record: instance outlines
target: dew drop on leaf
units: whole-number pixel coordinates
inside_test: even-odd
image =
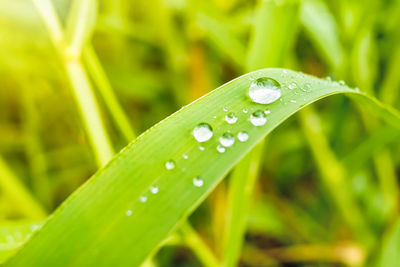
[[[232,124],[236,123],[238,119],[235,113],[231,112],[232,113],[228,113],[225,117],[225,121],[229,124]]]
[[[140,196],[139,200],[141,200],[139,201],[143,203],[147,201],[147,196]]]
[[[247,132],[245,131],[240,131],[237,135],[238,140],[241,142],[246,142],[248,140],[249,136]]]
[[[271,113],[271,111],[269,110],[265,110],[264,113],[265,114],[267,115]]]
[[[128,215],[128,217],[132,215],[133,211],[132,213],[132,210],[128,209],[125,213],[127,217]]]
[[[201,146],[199,146],[199,150],[204,151],[205,149],[205,147]]]
[[[196,176],[198,177],[194,177],[193,180],[193,185],[196,187],[202,187],[204,183],[204,181],[200,178],[202,177]]]
[[[259,111],[256,111],[252,114],[250,116],[250,122],[255,126],[262,126],[266,123],[267,119],[265,116],[264,112],[260,111],[262,110],[257,110]]]
[[[184,159],[188,159],[190,157],[186,154],[184,154],[183,157]]]
[[[245,108],[241,111],[243,111],[243,113],[248,113],[248,109]]]
[[[229,147],[233,145],[235,141],[235,137],[231,134],[227,132],[223,134],[219,139],[221,145],[225,147]]]
[[[226,148],[220,144],[218,144],[217,147],[217,151],[220,153],[224,153],[226,150]]]
[[[193,135],[195,139],[199,142],[205,142],[209,140],[210,140],[213,135],[213,131],[211,126],[207,123],[199,123],[193,130]]]
[[[290,83],[288,86],[289,89],[292,90],[297,88],[297,87],[296,83],[292,82],[294,83]]]
[[[277,81],[271,78],[263,77],[252,82],[249,88],[249,96],[252,100],[253,102],[261,104],[269,104],[274,102],[281,97],[281,89],[280,91],[281,86]]]
[[[157,194],[159,190],[158,186],[151,186],[150,188],[150,192],[153,194]]]
[[[176,164],[175,163],[173,160],[168,160],[167,162],[166,160],[165,166],[167,170],[171,170],[174,169]]]

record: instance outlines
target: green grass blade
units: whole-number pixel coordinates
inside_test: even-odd
[[[83,48],[86,43],[89,39],[91,35],[96,23],[97,9],[97,0],[73,0],[71,9],[69,13],[65,35],[67,50],[66,52],[68,56],[77,57],[80,55]]]
[[[400,127],[400,118],[398,113],[375,100],[346,86],[291,71],[279,69],[263,69],[242,76],[222,86],[200,99],[185,107],[147,131],[124,149],[105,167],[99,171],[67,200],[60,207],[42,228],[5,266],[137,266],[192,212],[236,163],[271,131],[291,115],[306,105],[329,95],[341,93],[351,94],[373,108],[375,114],[382,115]],[[258,77],[271,77],[282,84],[282,99],[267,106],[253,103],[247,96],[249,85]],[[243,130],[247,131],[250,137],[247,142],[237,142],[223,154],[216,151],[218,139],[224,132],[230,131],[234,134]],[[200,151],[198,144],[191,134],[193,128],[200,122],[209,122],[214,130],[214,137],[202,145],[205,149]],[[256,127],[249,122],[249,115],[255,111],[269,109],[268,121],[264,126]],[[237,114],[239,119],[237,123],[230,125],[226,123],[224,107]],[[197,187],[192,184],[195,176],[201,176],[204,182],[203,186]],[[165,162],[171,159],[176,162],[176,168],[166,171]],[[298,89],[289,90],[287,86],[295,81]],[[148,197],[145,203],[140,201],[142,196]],[[157,186],[158,190],[151,191],[151,186]],[[248,109],[248,113],[242,113],[243,108]],[[183,158],[184,154],[188,155],[187,159]]]

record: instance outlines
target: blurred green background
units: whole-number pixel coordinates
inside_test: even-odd
[[[398,108],[400,81],[400,0],[261,0],[257,1],[225,0],[99,0],[91,16],[82,19],[92,21],[94,26],[84,44],[82,55],[72,59],[58,50],[31,0],[5,0],[0,2],[0,229],[40,221],[45,215],[42,210],[49,214],[70,194],[100,167],[91,145],[74,91],[74,78],[65,68],[71,60],[79,63],[84,80],[93,91],[113,149],[117,152],[136,136],[180,108],[222,84],[249,71],[265,67],[284,67],[330,79],[341,80]],[[317,102],[312,113],[290,118],[267,138],[259,178],[254,190],[239,266],[370,266],[375,263],[384,266],[398,266],[396,241],[398,208],[399,132],[377,120],[341,95]],[[190,218],[195,228],[217,257],[221,257],[222,234],[225,224],[229,178],[225,180]],[[201,266],[200,262],[186,246],[169,244],[161,249],[153,262],[158,266]],[[62,27],[68,27],[71,11],[77,1],[53,0]],[[0,247],[24,239],[5,230],[0,238]],[[356,210],[339,211],[336,204],[342,198],[354,200]],[[36,211],[28,205],[30,195],[43,207]],[[320,129],[313,132],[305,117],[314,119]],[[338,176],[346,178],[338,187],[333,181]],[[28,194],[28,200],[19,198]],[[22,182],[15,185],[10,180]],[[361,220],[363,226],[356,230]]]

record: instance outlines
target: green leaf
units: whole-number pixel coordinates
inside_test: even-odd
[[[4,266],[136,266],[143,262],[163,240],[167,238],[207,196],[234,165],[272,130],[294,113],[306,105],[326,96],[341,93],[351,94],[373,109],[375,114],[380,114],[400,128],[399,114],[374,99],[341,84],[282,69],[264,69],[249,73],[231,81],[175,113],[147,131],[124,149],[106,166],[95,174],[92,178],[63,203],[38,233]],[[268,105],[255,104],[248,98],[248,87],[254,80],[261,77],[269,77],[278,81],[282,86],[282,97],[277,101]],[[224,153],[220,153],[216,150],[219,136],[228,131],[235,135],[240,131],[248,131],[249,137],[248,142],[240,142],[236,139],[235,144]],[[212,139],[202,144],[205,150],[199,150],[200,146],[192,135],[193,128],[201,122],[207,122],[212,126],[214,135]],[[267,123],[263,126],[256,127],[251,124],[249,117],[255,110],[270,110]],[[235,124],[228,124],[224,118],[227,112],[223,108],[236,113],[238,120]],[[177,166],[170,170],[165,169],[166,160],[174,160]],[[204,184],[200,187],[193,184],[193,178],[198,176],[203,180]],[[288,90],[288,84],[296,83],[296,89]],[[140,202],[142,196],[148,197],[146,202]],[[156,186],[159,190],[151,190],[151,186]],[[244,114],[243,109],[249,110]]]

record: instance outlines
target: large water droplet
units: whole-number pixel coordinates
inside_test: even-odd
[[[272,103],[281,97],[281,89],[280,91],[281,86],[277,81],[271,78],[262,77],[254,81],[250,86],[249,91],[249,95],[253,102],[261,104],[267,104]]]
[[[202,177],[196,176],[198,177],[194,177],[193,180],[193,185],[197,187],[202,187],[204,183],[204,181],[200,178]]]
[[[193,133],[194,138],[199,142],[205,142],[209,140],[210,140],[213,135],[213,131],[211,126],[207,123],[200,123],[194,128]]]
[[[217,151],[220,153],[224,153],[226,150],[226,148],[220,144],[218,144],[217,147]]]
[[[240,131],[237,135],[238,140],[241,142],[246,142],[248,140],[249,136],[247,132],[245,131]]]
[[[250,122],[255,126],[262,126],[266,123],[267,119],[265,116],[264,112],[260,110],[256,111],[250,115]]]
[[[165,166],[167,170],[171,170],[174,169],[176,164],[175,163],[173,160],[168,160],[167,162],[166,160]]]
[[[150,191],[152,194],[156,194],[160,191],[159,190],[158,186],[150,186]]]
[[[233,135],[229,133],[224,133],[219,139],[221,145],[225,147],[229,147],[233,145],[235,141],[235,139]]]
[[[225,117],[225,119],[228,124],[232,124],[236,123],[238,119],[235,113],[231,112],[232,113],[228,113]]]
[[[132,215],[133,211],[132,213],[132,210],[128,209],[129,210],[126,210],[125,214],[127,215],[125,216],[129,216],[128,217]]]

